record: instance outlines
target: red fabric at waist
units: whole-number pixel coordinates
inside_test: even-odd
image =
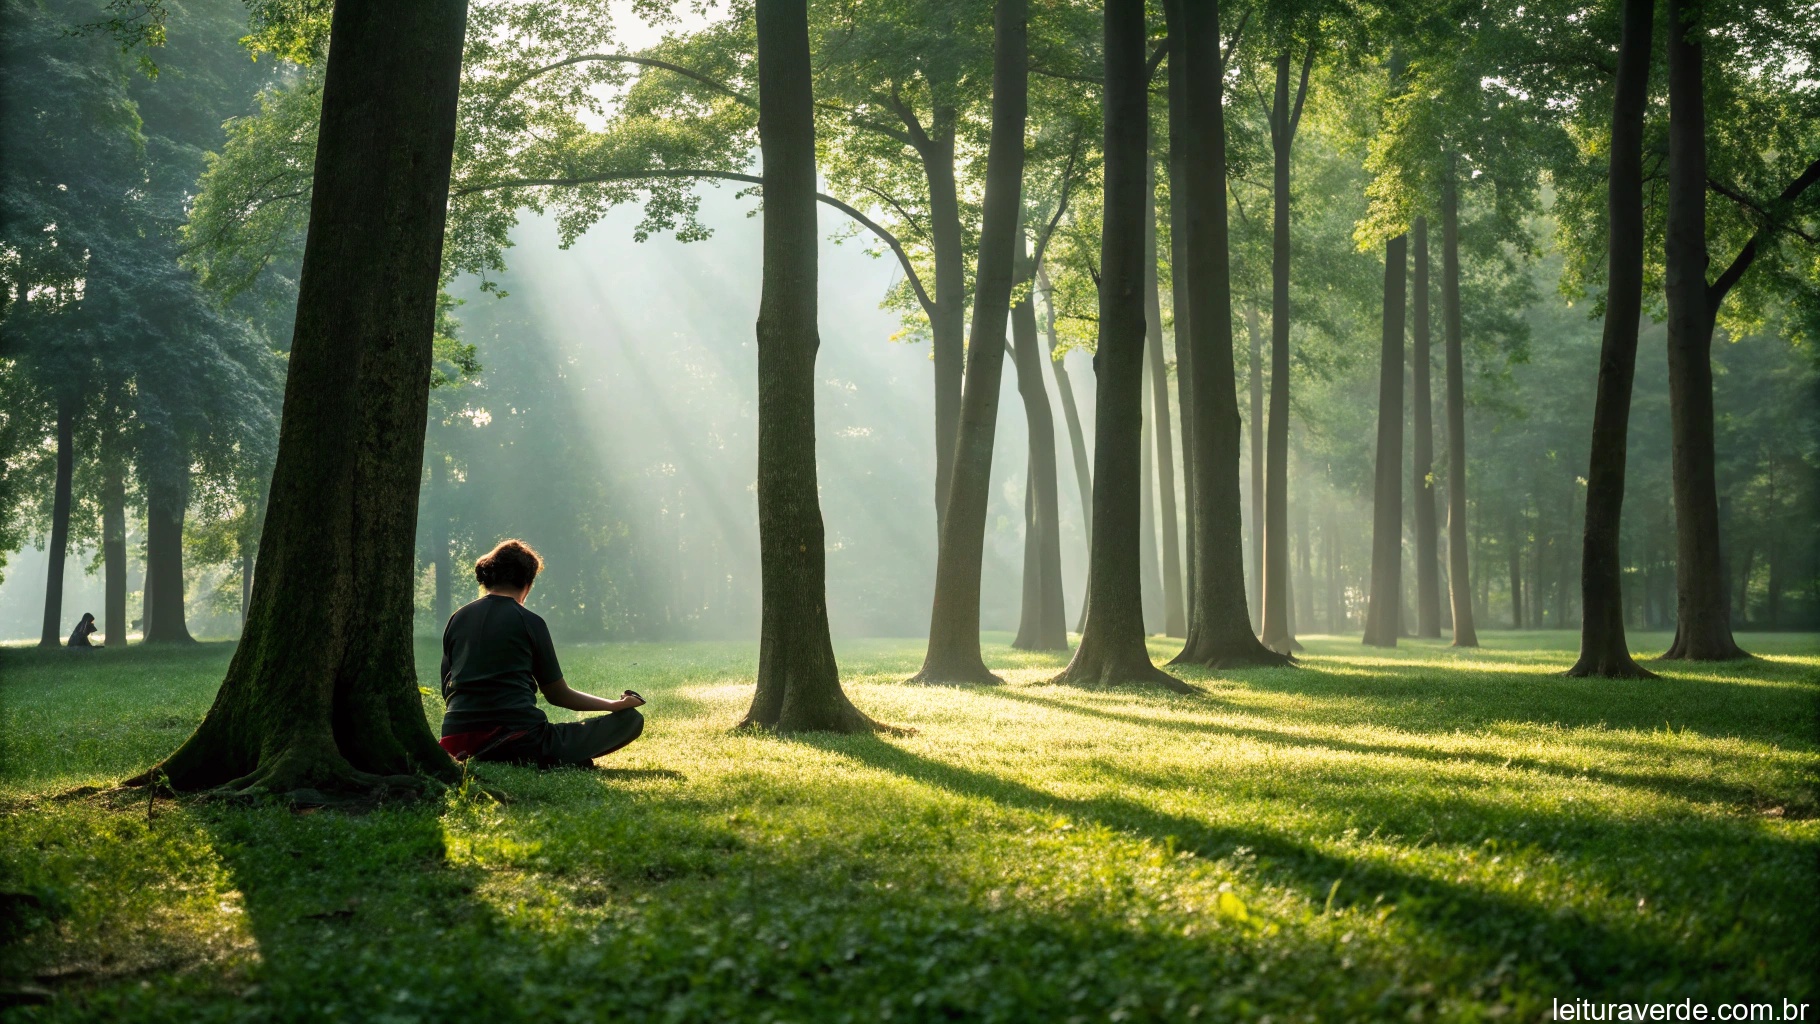
[[[484,731],[477,731],[455,734],[441,737],[439,744],[455,760],[465,760],[497,744],[525,735],[524,729],[505,736],[506,727],[500,726]]]

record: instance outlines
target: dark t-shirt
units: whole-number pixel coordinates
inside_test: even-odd
[[[536,701],[540,685],[562,680],[562,674],[545,621],[510,597],[489,594],[455,611],[444,630],[441,680],[447,707],[441,733],[445,736],[495,727],[528,728],[548,722]]]

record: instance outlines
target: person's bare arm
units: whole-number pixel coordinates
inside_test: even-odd
[[[605,699],[572,689],[563,678],[553,682],[541,685],[540,690],[545,700],[553,706],[575,711],[617,711],[635,708],[644,704],[643,698],[630,693],[618,700]]]

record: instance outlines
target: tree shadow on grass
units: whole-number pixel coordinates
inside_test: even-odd
[[[1635,984],[1642,979],[1677,977],[1697,978],[1718,964],[1708,964],[1648,932],[1645,925],[1615,929],[1565,907],[1549,907],[1376,863],[1338,856],[1319,850],[1293,835],[1278,830],[1221,826],[1158,810],[1124,797],[1069,798],[1052,794],[1015,781],[924,757],[875,738],[804,736],[800,741],[843,754],[865,765],[955,793],[1022,810],[1065,815],[1217,860],[1243,850],[1255,855],[1248,868],[1262,883],[1284,886],[1300,893],[1311,905],[1320,906],[1336,880],[1343,881],[1336,905],[1369,904],[1375,896],[1396,906],[1399,917],[1443,940],[1450,956],[1469,957],[1489,965],[1514,956],[1564,991],[1589,992],[1609,983]]]
[[[1558,764],[1529,755],[1515,756],[1467,750],[1445,750],[1417,745],[1359,741],[1221,723],[1174,720],[1110,710],[1008,690],[994,690],[989,696],[1136,726],[1189,733],[1243,737],[1283,746],[1407,758],[1438,764],[1462,762],[1518,771],[1533,771],[1570,781],[1586,781],[1644,792],[1655,796],[1698,802],[1719,802],[1757,810],[1780,805],[1788,817],[1812,817],[1816,809],[1815,794],[1808,790],[1770,792],[1754,786],[1734,784],[1710,777],[1636,772]]]

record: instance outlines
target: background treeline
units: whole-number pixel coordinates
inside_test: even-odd
[[[1420,416],[1414,325],[1402,347],[1401,631],[1422,619],[1419,552],[1431,536],[1443,596],[1449,588],[1439,152],[1454,153],[1467,467],[1465,527],[1472,607],[1480,627],[1571,627],[1580,623],[1580,542],[1603,305],[1604,183],[1616,4],[1309,4],[1222,4],[1232,66],[1225,130],[1250,608],[1260,618],[1269,397],[1285,382],[1287,633],[1364,629],[1371,586],[1387,245],[1426,218],[1431,323],[1428,416]],[[470,590],[465,564],[503,534],[526,536],[553,562],[535,601],[567,638],[673,639],[749,635],[758,615],[750,320],[757,301],[753,200],[701,199],[703,180],[753,173],[757,145],[751,11],[735,2],[632,51],[626,5],[580,1],[478,7],[470,27],[420,525],[419,629],[428,633]],[[0,551],[32,546],[95,575],[66,599],[56,572],[24,591],[16,557],[0,592],[4,636],[60,638],[86,610],[154,641],[236,631],[270,470],[313,162],[323,37],[230,0],[169,3],[163,45],[123,54],[102,3],[5,0],[0,158]],[[820,448],[829,539],[829,612],[839,633],[920,634],[929,622],[939,500],[952,448],[985,182],[992,44],[990,4],[811,5],[823,188],[867,223],[824,204],[822,226],[852,240],[825,251]],[[1815,59],[1813,33],[1764,37],[1802,12],[1784,4],[1759,19],[1714,3],[1708,17],[1735,30],[1710,58],[1711,246],[1724,259],[1773,209],[1787,224],[1725,305],[1713,354],[1717,481],[1734,627],[1820,627],[1820,380],[1813,351],[1815,194],[1777,210],[1778,167],[1816,147],[1813,82],[1782,72]],[[1012,332],[1034,331],[1041,371],[1008,356],[992,471],[980,624],[1010,631],[1053,589],[1077,625],[1086,557],[1100,225],[1099,19],[1094,5],[1051,0],[1030,5],[1030,114]],[[1634,628],[1674,628],[1676,551],[1660,256],[1667,149],[1665,87],[1658,69],[1646,126],[1650,258],[1623,517],[1624,619]],[[1178,632],[1186,506],[1180,421],[1167,61],[1152,84],[1155,354],[1146,366],[1144,608],[1152,630]],[[1438,518],[1422,521],[1413,463],[1425,428]],[[834,269],[858,246],[888,262]],[[1415,317],[1415,246],[1400,299]],[[1059,548],[1060,579],[1044,573],[1044,542]],[[604,235],[560,252],[605,218]]]

